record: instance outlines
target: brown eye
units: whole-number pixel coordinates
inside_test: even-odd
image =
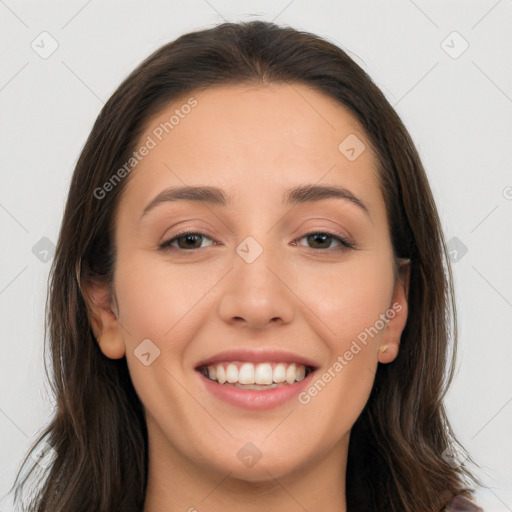
[[[341,236],[326,232],[314,232],[305,235],[301,238],[296,240],[307,239],[308,247],[315,249],[325,249],[342,250],[346,248],[353,248],[354,246]],[[331,247],[331,242],[338,242],[338,247]]]
[[[159,248],[163,250],[165,249],[176,250],[184,250],[197,249],[202,248],[201,243],[203,239],[212,240],[212,239],[201,233],[193,232],[183,232],[177,234],[173,238],[169,239],[161,244]],[[172,245],[177,242],[178,246]]]
[[[195,234],[187,234],[176,238],[179,247],[185,249],[196,248],[200,247],[201,243],[200,239],[201,235]],[[183,240],[183,244],[179,243]],[[199,246],[198,244],[199,241]]]

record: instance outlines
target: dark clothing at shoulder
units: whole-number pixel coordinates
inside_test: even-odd
[[[483,509],[473,502],[467,498],[458,494],[457,496],[453,497],[450,502],[444,510],[446,512],[483,512]]]

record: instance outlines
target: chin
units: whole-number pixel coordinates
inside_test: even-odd
[[[303,469],[306,463],[306,453],[302,459],[296,450],[292,452],[296,455],[291,459],[288,448],[285,453],[280,453],[277,447],[270,446],[257,452],[255,448],[250,443],[246,443],[242,448],[237,450],[234,457],[224,458],[215,465],[215,469],[222,474],[229,474],[230,479],[251,484],[264,484],[286,476],[291,475],[298,471]]]

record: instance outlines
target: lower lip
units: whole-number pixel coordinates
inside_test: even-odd
[[[308,386],[315,372],[312,372],[301,381],[271,389],[265,390],[255,390],[238,388],[234,386],[221,384],[206,377],[202,373],[198,372],[199,376],[202,380],[207,390],[215,396],[228,403],[242,408],[254,410],[265,410],[277,407],[291,400],[299,394],[302,390]]]

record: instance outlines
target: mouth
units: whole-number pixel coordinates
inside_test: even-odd
[[[223,403],[238,408],[261,411],[274,408],[290,402],[300,394],[311,382],[321,364],[300,354],[277,348],[270,349],[232,348],[197,362],[194,368],[200,380],[200,385],[208,396],[219,405]]]
[[[274,362],[264,362],[254,363],[245,361],[226,361],[213,364],[203,365],[196,368],[204,377],[223,386],[235,387],[240,389],[264,391],[286,386],[291,386],[302,381],[310,375],[315,369],[313,366],[296,363]]]
[[[205,392],[214,400],[219,401],[232,407],[256,411],[263,411],[272,409],[290,402],[300,394],[312,381],[318,366],[313,366],[311,362],[290,354],[264,353],[231,352],[228,357],[225,353],[205,362],[201,362],[195,369]]]

